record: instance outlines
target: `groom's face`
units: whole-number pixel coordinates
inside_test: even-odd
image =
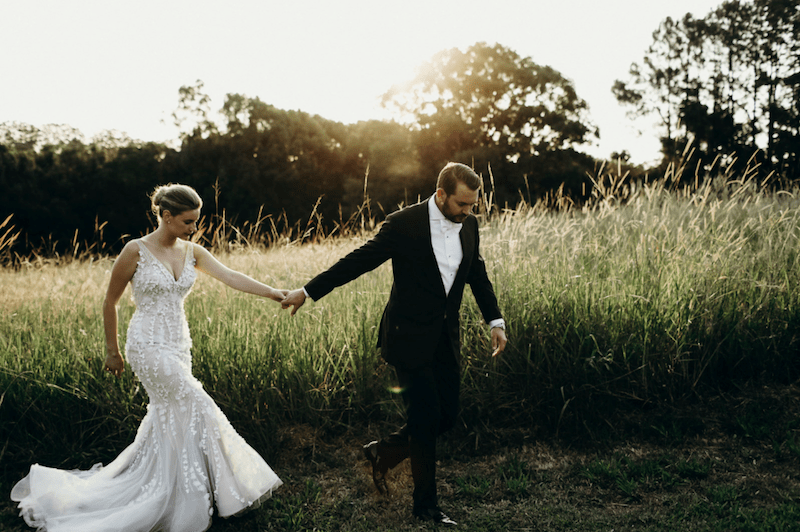
[[[477,204],[478,198],[478,190],[473,190],[463,183],[458,181],[454,194],[447,195],[443,189],[437,189],[437,203],[443,215],[452,222],[458,223],[462,223],[466,217],[470,215],[473,207]]]

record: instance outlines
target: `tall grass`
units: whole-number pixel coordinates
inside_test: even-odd
[[[537,426],[551,435],[587,429],[593,435],[619,407],[662,405],[749,379],[784,380],[797,378],[798,293],[800,214],[797,189],[778,191],[753,179],[754,173],[679,180],[688,170],[679,167],[650,182],[632,183],[614,167],[598,171],[591,200],[579,206],[556,194],[538,203],[500,212],[489,200],[482,208],[482,251],[508,324],[509,346],[501,356],[492,359],[487,330],[469,293],[463,309],[463,427],[476,434],[502,426]],[[393,376],[374,350],[378,321],[392,282],[388,264],[315,302],[309,301],[293,319],[273,302],[239,294],[202,275],[185,305],[194,341],[194,372],[244,436],[268,457],[274,451],[280,427],[303,422],[331,432],[371,422],[399,421],[400,403],[391,392]],[[42,256],[0,271],[0,463],[5,471],[35,461],[61,466],[84,466],[113,456],[131,441],[148,399],[129,370],[118,382],[100,371],[104,354],[100,307],[113,260],[79,253],[74,260],[49,261]],[[223,223],[208,226],[203,236],[225,263],[277,287],[296,288],[369,237],[374,223],[365,213],[357,223],[341,224],[334,236],[326,236],[313,223],[293,238],[273,234],[266,247],[258,232],[221,233],[236,230]],[[120,305],[120,323],[127,323],[134,308],[127,298]]]
[[[525,401],[537,408],[556,431],[570,410],[578,410],[574,422],[607,415],[605,408],[622,400],[655,404],[701,393],[704,388],[729,386],[745,378],[794,379],[798,374],[798,237],[800,233],[800,201],[795,190],[774,191],[766,183],[756,183],[752,167],[742,176],[722,175],[683,186],[676,179],[685,169],[650,183],[627,183],[620,174],[604,173],[597,178],[592,201],[581,207],[554,212],[542,205],[506,212],[489,220],[483,253],[490,259],[498,294],[510,323],[511,352],[488,367],[478,362],[470,365],[468,389],[476,393],[473,404],[486,400],[482,410],[527,419],[529,409],[518,408]],[[480,330],[469,328],[467,345],[481,342]]]

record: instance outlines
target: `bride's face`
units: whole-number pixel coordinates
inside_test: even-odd
[[[187,240],[197,231],[197,225],[200,215],[200,209],[193,209],[195,210],[186,211],[177,215],[173,216],[166,210],[164,214],[164,220],[169,231],[175,236],[182,239]]]

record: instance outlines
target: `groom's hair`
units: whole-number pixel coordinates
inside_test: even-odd
[[[440,172],[437,181],[436,187],[443,189],[448,196],[455,193],[458,182],[464,183],[470,190],[478,190],[482,183],[481,178],[468,166],[460,163],[452,162],[448,162]]]

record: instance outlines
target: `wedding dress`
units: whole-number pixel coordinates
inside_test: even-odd
[[[222,412],[192,375],[191,340],[184,310],[184,301],[196,278],[192,245],[188,246],[183,269],[177,278],[139,241],[139,259],[131,283],[136,309],[128,328],[126,351],[128,361],[147,392],[150,402],[133,443],[104,468],[100,463],[86,471],[68,471],[33,465],[29,474],[14,487],[11,495],[28,525],[52,532],[200,532],[209,529],[215,506],[219,516],[227,517],[258,505],[283,483],[267,463],[238,435]]]

